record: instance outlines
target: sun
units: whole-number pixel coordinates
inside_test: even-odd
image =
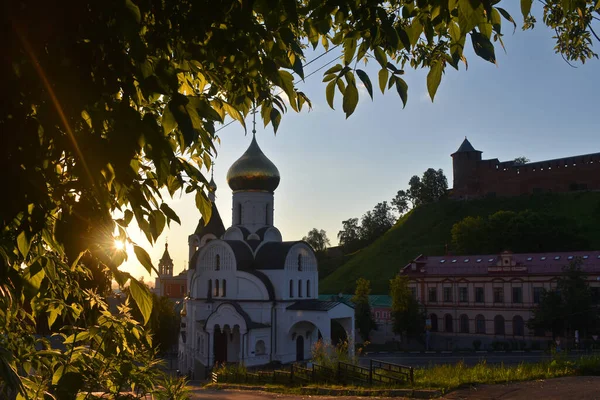
[[[119,240],[115,240],[114,243],[114,248],[117,250],[125,250],[125,243],[123,241]]]

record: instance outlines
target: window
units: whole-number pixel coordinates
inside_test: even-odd
[[[450,314],[446,314],[444,318],[444,322],[445,332],[453,332],[453,320],[451,315]]]
[[[409,289],[414,300],[415,299],[416,301],[417,297],[417,291],[415,287],[413,287],[409,288]]]
[[[490,258],[489,260],[488,258],[488,262],[493,262],[494,260],[494,258]]]
[[[554,260],[560,260],[561,257],[560,256],[556,256],[555,255]]]
[[[533,290],[533,301],[535,304],[539,304],[541,301],[542,294],[544,290],[544,288],[542,287],[534,287]]]
[[[292,298],[293,298],[293,280],[290,280],[289,283],[289,297]]]
[[[574,257],[575,256],[568,256],[568,260],[572,260]]]
[[[515,303],[519,304],[523,303],[522,288],[520,287],[513,287],[512,290],[512,302]]]
[[[298,280],[298,297],[302,297],[303,290],[302,289],[302,280]]]
[[[440,260],[440,263],[445,263],[445,261],[447,260],[444,259]]]
[[[546,259],[545,255],[544,257],[541,257],[542,262],[543,261],[546,260]]]
[[[477,259],[476,262],[479,263],[483,260],[481,259]]]
[[[482,287],[476,287],[475,290],[475,302],[478,303],[484,303],[484,288]]]
[[[208,281],[208,285],[207,298],[213,297],[212,296],[212,280],[210,280]]]
[[[431,288],[428,288],[428,302],[437,302],[437,288],[433,287],[429,287]]]
[[[310,280],[307,280],[306,287],[306,297],[309,298],[311,297],[311,291]]]
[[[584,255],[583,258],[583,259],[587,259],[590,257],[588,255]]]
[[[457,261],[455,258],[453,261],[452,259],[452,263],[456,263]]]
[[[497,287],[493,289],[493,295],[494,303],[503,303],[504,301],[503,292],[503,288]]]
[[[450,287],[444,287],[443,290],[443,297],[444,302],[452,302],[452,288]]]
[[[532,261],[532,257],[528,257],[527,260],[528,261]]]
[[[242,204],[240,203],[238,203],[238,224],[242,225]]]
[[[524,336],[524,322],[522,317],[517,315],[518,316],[513,317],[513,335],[516,336]]]
[[[467,315],[463,314],[460,317],[460,332],[463,333],[469,333],[469,319]]]
[[[226,295],[226,281],[227,280],[223,279],[222,284],[222,297],[225,297]]]
[[[255,355],[264,355],[266,352],[266,348],[265,344],[263,340],[258,340],[255,345]]]
[[[477,315],[475,320],[476,322],[476,333],[479,334],[485,334],[486,332],[486,321],[483,315]]]
[[[495,335],[504,335],[505,333],[505,323],[504,319],[501,315],[497,315],[494,319],[494,331]]]
[[[220,256],[218,253],[215,257],[215,270],[218,271],[220,270],[221,263],[220,262]]]
[[[468,263],[469,261],[468,257],[467,259],[464,260],[464,263]]]
[[[468,288],[464,287],[460,287],[462,288],[459,288],[459,302],[468,302]]]
[[[298,271],[302,271],[303,270],[302,261],[302,254],[298,254]]]
[[[430,315],[431,325],[431,331],[433,332],[437,332],[438,330],[438,321],[437,316],[436,314],[432,314]]]
[[[269,213],[269,204],[266,204],[265,207],[265,225],[268,225],[269,223],[268,219]]]
[[[379,311],[377,311],[376,314],[376,318],[379,319],[380,319],[380,315],[381,316]]]
[[[219,295],[219,281],[217,278],[215,281],[215,297],[218,297]]]

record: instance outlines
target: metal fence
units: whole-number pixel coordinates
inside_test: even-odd
[[[325,383],[388,386],[397,386],[409,383],[414,385],[414,371],[412,367],[378,360],[370,360],[369,368],[339,361],[335,367],[330,367],[317,364],[290,364],[288,368],[252,372],[228,371],[218,372],[212,371],[212,383],[253,383],[257,384],[276,383],[291,385],[300,385],[310,383]]]

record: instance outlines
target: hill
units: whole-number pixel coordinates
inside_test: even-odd
[[[319,292],[324,293],[350,293],[354,291],[356,281],[360,276],[370,280],[373,294],[388,294],[389,280],[412,259],[420,254],[433,255],[444,255],[446,244],[451,245],[451,228],[458,221],[468,216],[480,216],[485,217],[501,210],[510,211],[523,211],[527,209],[571,218],[577,222],[582,233],[590,242],[590,249],[600,249],[600,192],[578,192],[574,193],[537,195],[506,198],[490,198],[465,201],[445,200],[419,207],[406,214],[387,233],[372,244],[358,252],[349,260],[320,282]]]

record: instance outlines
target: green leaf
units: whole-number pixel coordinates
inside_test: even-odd
[[[272,108],[270,112],[270,119],[274,129],[275,134],[276,133],[280,124],[281,120],[281,114],[276,108]]]
[[[342,70],[343,68],[344,67],[340,64],[336,64],[336,65],[328,69],[324,74],[325,75],[333,74]]]
[[[153,270],[157,272],[155,267],[153,265],[151,259],[149,255],[142,247],[135,245],[134,246],[134,252],[138,260],[150,274]]]
[[[27,257],[30,247],[31,243],[31,239],[30,239],[28,234],[24,231],[21,231],[17,237],[17,245],[20,252],[23,256],[25,258]]]
[[[166,223],[166,219],[164,214],[159,210],[153,210],[150,214],[152,218],[151,217],[151,221],[154,221],[154,229],[155,233],[154,237],[155,241],[160,236],[164,229]]]
[[[344,57],[344,61],[345,65],[347,65],[351,63],[354,57],[356,50],[357,46],[357,42],[356,38],[351,37],[347,37],[344,41],[343,51]]]
[[[138,22],[138,25],[141,21],[141,15],[139,7],[130,0],[125,0],[125,5],[128,10],[134,18],[137,24]]]
[[[442,74],[444,67],[442,62],[438,60],[435,60],[430,67],[430,70],[427,76],[427,86],[428,92],[433,103],[433,101],[438,88],[441,81]]]
[[[63,375],[64,367],[63,365],[59,365],[57,369],[54,372],[52,379],[52,384],[55,385],[58,383],[62,376]]]
[[[176,221],[177,223],[181,225],[181,223],[180,219],[177,215],[166,203],[162,203],[160,207],[160,208],[170,221],[171,220]]]
[[[378,75],[379,81],[379,85],[382,93],[386,92],[385,91],[386,85],[388,81],[389,76],[389,72],[387,68],[385,67],[379,71]]]
[[[396,77],[396,89],[402,100],[403,104],[404,109],[407,103],[408,90],[408,86],[402,78]]]
[[[202,190],[197,190],[196,193],[195,200],[196,206],[200,212],[204,221],[205,225],[209,222],[212,215],[212,204],[206,196]]]
[[[471,37],[474,50],[477,55],[486,60],[493,63],[496,63],[495,53],[493,44],[490,41],[486,36],[477,32],[472,32]]]
[[[498,7],[496,7],[496,10],[508,21],[513,23],[514,29],[513,33],[516,31],[517,25],[513,18],[512,17],[507,11],[502,8]]]
[[[522,15],[525,20],[529,15],[530,14],[533,1],[534,0],[521,0],[520,4],[521,8]]]
[[[371,98],[372,100],[373,98],[373,89],[372,84],[369,77],[363,70],[357,69],[356,72],[358,76],[365,86]]]
[[[223,107],[226,112],[233,118],[241,123],[244,129],[245,131],[246,129],[245,120],[241,114],[236,108],[225,102],[223,102]]]
[[[152,310],[152,297],[147,287],[136,280],[137,279],[132,278],[130,280],[130,292],[142,315],[144,320],[144,326],[148,323]]]
[[[357,105],[359,97],[358,90],[354,82],[350,81],[347,86],[344,93],[343,100],[343,110],[346,114],[347,119],[354,111]]]
[[[483,19],[483,8],[481,4],[480,0],[458,0],[458,14],[459,18],[458,21],[460,28],[462,36],[463,36],[472,31],[474,27],[478,25]]]
[[[335,92],[336,80],[332,80],[326,87],[326,98],[329,105],[332,109],[334,109],[334,105],[333,104]]]
[[[375,47],[374,52],[375,57],[381,66],[385,68],[388,62],[388,59],[386,54],[382,48],[380,47]]]

